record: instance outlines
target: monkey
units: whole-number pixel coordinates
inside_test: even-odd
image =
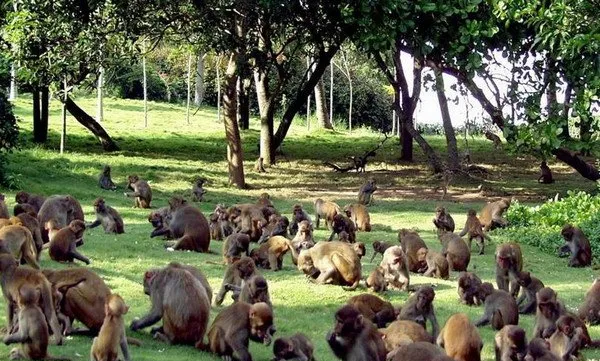
[[[154,229],[151,233],[150,237],[152,238],[158,235],[158,234],[162,235],[167,239],[171,239],[172,237],[170,230],[169,225],[172,219],[172,215],[170,207],[162,207],[157,210],[151,212],[148,216],[148,222],[151,223]]]
[[[27,192],[21,191],[16,193],[15,200],[16,204],[26,204],[30,205],[35,209],[35,213],[37,214],[46,200],[46,198],[42,196],[29,193]]]
[[[542,184],[550,184],[554,183],[553,175],[552,174],[551,170],[547,164],[546,161],[542,161],[540,165],[541,174],[537,181]]]
[[[433,304],[433,301],[435,297],[435,292],[431,286],[421,286],[416,292],[411,295],[401,309],[398,318],[400,320],[408,320],[413,321],[421,325],[427,330],[426,324],[428,320],[431,324],[431,332],[433,340],[437,339],[439,331],[439,325],[437,321]]]
[[[351,305],[344,305],[335,313],[335,322],[333,330],[329,331],[326,338],[329,345],[336,357],[342,360],[362,360],[384,361],[386,356],[385,345],[374,324],[364,317],[357,308]]]
[[[243,204],[233,206],[228,209],[229,216],[232,223],[235,224],[239,232],[248,234],[252,242],[257,242],[262,236],[262,230],[268,223],[263,211],[262,207],[255,204]]]
[[[384,273],[384,269],[381,267],[376,267],[370,274],[366,281],[366,286],[374,291],[374,292],[381,293],[385,292],[387,289],[387,283],[385,279]]]
[[[196,348],[214,353],[224,359],[246,361],[252,360],[248,347],[249,340],[257,342],[262,342],[265,346],[269,346],[271,342],[271,337],[276,331],[273,321],[273,316],[271,308],[265,303],[262,302],[251,305],[244,302],[236,302],[222,310],[213,321],[208,332],[208,345],[203,344],[201,340],[196,343]]]
[[[299,224],[304,221],[307,221],[312,227],[312,223],[311,219],[309,215],[303,208],[301,204],[294,204],[292,211],[292,219],[289,226],[289,232],[293,237],[297,233]]]
[[[51,329],[56,344],[62,344],[62,335],[56,314],[52,295],[51,284],[39,270],[23,267],[18,267],[18,262],[10,255],[4,254],[0,254],[0,281],[7,310],[7,315],[6,319],[10,329],[14,324],[14,317],[20,288],[26,284],[40,291],[40,298],[39,303],[46,319]]]
[[[149,313],[140,319],[134,320],[129,327],[133,332],[152,325],[162,319],[164,325],[157,329],[153,329],[154,337],[170,344],[195,344],[202,341],[208,325],[210,306],[209,295],[205,286],[187,267],[169,265],[161,269],[152,269],[145,272],[144,277],[144,293],[150,296],[152,303]]]
[[[192,192],[193,200],[196,202],[202,202],[204,196],[207,192],[203,187],[203,186],[206,181],[206,179],[202,178],[197,178],[193,184],[192,188]]]
[[[436,207],[435,217],[433,220],[433,222],[436,227],[438,235],[442,234],[446,232],[454,232],[455,228],[455,224],[454,220],[451,215],[447,212],[446,208],[441,206]]]
[[[426,267],[426,263],[423,259],[422,263],[418,258],[417,253],[421,248],[427,248],[426,244],[416,231],[405,229],[401,229],[398,234],[398,239],[401,246],[408,258],[408,267],[411,272],[419,272],[417,271],[422,270]]]
[[[228,290],[228,285],[233,285],[241,288],[242,282],[257,274],[257,271],[254,260],[248,257],[243,257],[239,260],[235,261],[226,268],[221,287],[215,298],[214,303],[217,306],[221,305]]]
[[[556,329],[556,322],[560,316],[567,312],[562,302],[557,299],[557,293],[552,288],[544,287],[536,293],[536,301],[537,305],[534,332],[533,337],[549,338],[553,334]]]
[[[89,265],[91,261],[76,250],[76,248],[78,243],[83,244],[83,234],[85,230],[85,225],[83,221],[79,220],[74,220],[68,226],[61,229],[54,236],[50,242],[49,247],[49,254],[51,259],[58,262],[71,262],[75,259],[79,260]]]
[[[224,264],[231,264],[236,260],[241,258],[242,254],[248,256],[250,255],[249,251],[250,237],[246,234],[239,233],[235,233],[228,236],[223,244],[222,251]]]
[[[220,215],[214,212],[210,214],[208,219],[209,223],[210,238],[211,240],[215,240],[222,241],[223,239],[223,233],[221,228],[220,219]]]
[[[73,197],[69,195],[63,196],[57,195],[55,196],[51,196],[46,199],[38,212],[38,220],[42,237],[44,243],[48,243],[50,239],[48,233],[49,229],[46,226],[48,222],[52,222],[57,229],[61,229],[69,225],[74,220],[79,220],[84,221],[84,214],[80,203]]]
[[[125,197],[135,197],[134,208],[150,208],[152,199],[152,191],[150,186],[148,182],[139,178],[137,175],[129,175],[127,179],[127,184],[126,188],[134,192],[124,192]]]
[[[94,228],[101,225],[106,233],[111,233],[120,234],[124,233],[124,227],[123,220],[119,213],[113,208],[105,204],[104,198],[97,198],[93,204],[97,219],[93,222],[87,225],[87,228]]]
[[[266,192],[262,192],[264,193],[261,193],[257,201],[257,204],[264,207],[273,207],[273,203],[272,203],[270,195]]]
[[[373,262],[374,259],[377,254],[381,254],[383,256],[384,253],[386,249],[392,246],[393,246],[393,244],[388,242],[375,240],[372,245],[373,249],[373,254],[371,258],[370,262]]]
[[[33,217],[37,219],[37,212],[34,206],[33,206],[29,204],[26,203],[22,204],[16,204],[13,209],[13,214],[14,216],[18,216],[22,214],[28,214]]]
[[[559,257],[567,257],[570,253],[570,257],[568,265],[570,267],[585,267],[591,265],[592,258],[592,254],[589,240],[582,231],[582,230],[567,223],[563,228],[561,232],[562,237],[565,239],[565,245],[562,246],[559,251]]]
[[[2,218],[6,219],[10,218],[10,214],[9,213],[8,208],[5,202],[5,196],[4,194],[0,194],[0,219]]]
[[[370,232],[371,230],[370,217],[367,209],[365,205],[360,204],[349,204],[344,207],[344,211],[349,218],[354,222],[359,231]]]
[[[361,294],[351,297],[347,302],[347,304],[356,307],[362,316],[374,323],[379,328],[384,328],[389,323],[394,321],[397,317],[399,312],[394,308],[390,302],[385,301],[378,297],[370,294]]]
[[[600,279],[595,279],[590,288],[586,293],[584,301],[578,310],[578,315],[581,320],[590,324],[595,325],[600,323]]]
[[[20,225],[9,225],[0,228],[0,253],[7,253],[12,255],[22,263],[26,263],[35,269],[39,269],[38,258],[39,260],[32,234],[27,228]]]
[[[352,247],[347,243],[334,241],[332,242],[319,242],[313,247],[309,249],[305,249],[300,252],[297,263],[298,269],[308,276],[308,279],[317,283],[321,284],[332,283],[350,287],[344,287],[345,290],[353,290],[358,287],[361,277],[361,265],[360,260]]]
[[[168,229],[164,229],[160,231],[155,230],[150,237],[158,236],[170,233],[172,237],[177,239],[166,242],[165,247],[175,250],[189,250],[197,252],[210,253],[209,247],[210,243],[209,225],[207,220],[200,210],[188,204],[183,198],[177,197],[172,197],[169,201],[170,209],[172,216]]]
[[[550,344],[545,340],[541,338],[537,337],[531,340],[528,346],[527,354],[524,359],[526,361],[561,361],[561,359],[551,352],[550,348]]]
[[[498,289],[509,291],[509,284],[510,286],[510,293],[513,297],[517,297],[520,287],[517,279],[519,274],[522,270],[522,253],[519,245],[514,242],[507,243],[498,245],[495,253],[496,265],[495,273],[496,275],[496,282]]]
[[[120,346],[125,361],[130,360],[125,332],[124,315],[128,312],[129,308],[125,303],[121,296],[117,294],[111,294],[106,301],[105,308],[105,318],[98,335],[93,340],[90,353],[90,361],[118,361],[118,350]]]
[[[576,324],[582,321],[576,321],[574,317],[568,314],[566,314],[559,317],[556,323],[556,330],[548,340],[551,352],[557,356],[562,360],[567,360],[578,359],[579,351],[586,343],[586,337],[583,329]]]
[[[30,231],[32,235],[36,251],[36,255],[38,262],[39,260],[40,254],[43,247],[43,241],[39,223],[36,216],[29,213],[20,213],[15,216],[19,219],[20,223]]]
[[[422,248],[417,251],[417,256],[418,262],[422,264],[424,261],[426,264],[426,271],[422,274],[427,277],[435,277],[441,279],[447,280],[449,277],[449,265],[447,259],[440,253],[434,251],[430,251],[426,248]]]
[[[447,233],[441,237],[442,247],[441,253],[447,259],[450,271],[466,271],[470,262],[470,251],[467,245],[461,237],[454,233]]]
[[[481,279],[475,274],[471,272],[461,272],[458,279],[458,293],[461,303],[471,306],[472,305],[478,305],[482,304],[484,300],[481,299],[479,294],[481,283],[482,285]]]
[[[373,202],[373,193],[379,188],[377,188],[375,179],[371,178],[360,187],[358,195],[358,200],[359,204],[367,205],[371,205]]]
[[[348,243],[356,243],[356,227],[353,221],[350,218],[340,213],[334,216],[333,221],[331,226],[332,228],[332,232],[329,238],[329,241],[332,241],[335,234],[339,234],[344,231],[348,234]]]
[[[479,219],[476,214],[476,210],[470,209],[467,214],[467,219],[465,225],[463,229],[459,234],[460,238],[468,234],[468,239],[469,249],[472,250],[472,240],[475,239],[478,245],[480,255],[484,254],[484,248],[485,246],[484,241],[486,240],[490,241],[490,239],[484,231],[483,233],[483,227]]]
[[[297,333],[288,338],[279,338],[274,341],[273,350],[274,357],[272,361],[294,360],[303,361],[316,361],[313,356],[314,350],[314,346],[307,336],[302,333]]]
[[[318,198],[314,201],[315,215],[316,228],[319,229],[320,220],[322,217],[325,221],[326,228],[331,229],[333,225],[333,221],[335,216],[342,213],[340,207],[335,203]]]
[[[111,178],[111,169],[109,165],[104,165],[103,169],[99,176],[98,183],[100,188],[102,189],[109,190],[113,191],[117,189],[117,187],[114,183]]]
[[[514,298],[506,291],[500,289],[498,290],[489,290],[492,292],[485,297],[484,308],[484,313],[480,319],[474,324],[479,327],[490,324],[494,330],[498,330],[507,325],[518,325],[519,318],[518,307]]]
[[[493,133],[492,131],[488,130],[484,132],[485,137],[489,140],[493,142],[494,148],[495,149],[497,150],[498,149],[502,146],[502,142],[499,136]]]
[[[22,343],[21,348],[15,348],[10,351],[10,359],[56,360],[61,360],[48,354],[49,332],[45,316],[39,306],[41,295],[40,290],[29,284],[25,283],[18,289],[18,304],[19,308],[18,317],[18,330],[14,333],[5,335],[3,342],[7,345],[15,343]]]
[[[387,360],[394,361],[453,361],[445,353],[442,348],[429,342],[415,342],[396,349],[388,354]]]
[[[523,360],[528,351],[526,333],[521,327],[514,325],[506,325],[496,333],[494,339],[495,361]]]
[[[250,257],[255,260],[256,265],[260,268],[270,269],[274,271],[278,271],[282,269],[283,258],[288,251],[290,251],[292,255],[292,259],[297,263],[298,255],[290,240],[282,236],[275,236],[270,238],[264,243],[250,252]]]
[[[364,243],[362,242],[355,242],[357,243],[353,243],[352,246],[356,253],[360,260],[361,258],[366,255],[366,248]]]
[[[511,203],[511,198],[504,198],[497,201],[488,203],[485,205],[480,214],[480,221],[483,226],[483,231],[487,232],[496,228],[502,228],[507,226],[508,222],[502,217],[505,211],[510,207]]]
[[[481,337],[476,327],[470,321],[467,315],[463,313],[456,313],[449,318],[440,333],[437,339],[437,345],[445,349],[447,355],[457,361],[481,361],[480,355],[483,344]]]
[[[264,277],[258,274],[256,274],[248,279],[242,281],[242,285],[239,289],[238,286],[233,286],[232,290],[234,291],[234,295],[238,292],[238,302],[245,302],[251,304],[255,304],[261,302],[265,303],[272,308],[272,304],[270,298],[268,287],[268,283]]]
[[[520,296],[517,299],[517,303],[519,307],[519,314],[528,314],[535,313],[537,307],[536,300],[536,293],[541,289],[545,287],[543,283],[538,279],[534,277],[533,278],[529,272],[519,272],[517,278],[518,285],[522,287]]]
[[[288,230],[289,222],[288,218],[284,216],[280,216],[276,214],[270,215],[268,224],[262,229],[262,234],[258,241],[259,245],[263,243],[271,237],[276,236],[282,236],[287,238],[288,234]]]
[[[294,249],[298,253],[303,249],[308,249],[314,246],[315,244],[313,236],[313,228],[312,224],[308,221],[305,220],[298,223],[298,228],[296,233],[294,237],[291,242]],[[293,260],[296,265],[298,260]]]
[[[388,353],[392,352],[399,347],[415,342],[425,342],[432,343],[433,341],[431,336],[426,331],[423,326],[413,321],[405,320],[395,320],[385,328],[380,328],[379,331],[382,335],[385,344],[386,350]]]
[[[408,291],[409,288],[410,278],[408,266],[408,258],[400,246],[392,246],[385,251],[380,266],[383,272],[388,288]]]

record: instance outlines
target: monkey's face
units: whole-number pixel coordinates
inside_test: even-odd
[[[180,197],[172,197],[168,202],[171,209],[172,210],[174,210],[186,205],[187,203],[188,202],[184,199]]]
[[[445,212],[446,212],[444,207],[438,207],[436,210],[436,218],[439,219],[445,216]]]
[[[518,277],[517,279],[517,283],[521,286],[523,287],[527,287],[531,282],[531,277],[529,272],[521,272]]]
[[[254,261],[250,258],[241,258],[236,264],[236,269],[241,278],[244,279],[248,278],[248,277],[256,272],[256,267]]]
[[[552,301],[548,300],[544,300],[543,302],[539,300],[538,301],[538,307],[540,311],[543,316],[550,319],[553,317],[555,310],[555,305]]]
[[[82,238],[85,230],[85,224],[83,221],[79,220],[73,220],[69,225],[69,227],[74,234],[77,239],[78,239]]]
[[[150,296],[151,292],[152,284],[157,272],[157,270],[153,269],[145,272],[144,277],[143,284],[144,292],[145,294]]]
[[[27,203],[28,201],[29,196],[28,193],[24,192],[18,192],[15,197],[15,201],[19,204]]]
[[[294,351],[294,347],[293,343],[289,340],[281,338],[275,340],[273,349],[274,357],[272,361],[286,360],[295,357]]]
[[[476,217],[476,211],[472,209],[468,211],[468,217],[473,218],[471,217]]]
[[[271,344],[271,337],[276,331],[275,327],[273,324],[273,317],[272,312],[269,306],[263,302],[253,304],[249,314],[250,332],[250,337],[253,341],[262,343],[267,346]]]
[[[103,169],[103,175],[106,176],[110,177],[111,170],[110,166],[106,165],[105,165]]]
[[[571,225],[567,225],[562,229],[561,234],[566,241],[571,241],[574,231],[574,227]]]
[[[426,248],[420,248],[417,252],[417,261],[421,263],[424,262],[426,262],[426,258],[428,253],[428,249]]]
[[[305,275],[313,276],[318,271],[314,266],[313,260],[312,259],[310,255],[310,251],[308,250],[302,250],[299,255],[297,263],[298,263],[298,269],[302,271]]]
[[[97,199],[94,203],[94,207],[96,212],[100,213],[104,213],[106,211],[105,204],[105,203],[103,199]]]
[[[139,182],[139,177],[136,175],[129,175],[127,181],[127,188],[132,189],[133,191],[132,184]]]
[[[148,221],[151,223],[154,228],[162,228],[163,224],[163,218],[159,213],[155,212],[151,212],[148,217]]]
[[[427,288],[426,289],[422,289],[418,291],[417,300],[417,306],[416,304],[417,309],[422,310],[422,311],[427,310],[430,306],[433,300],[435,295],[434,291]]]

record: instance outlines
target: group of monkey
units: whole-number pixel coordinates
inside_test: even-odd
[[[410,271],[447,279],[450,271],[463,271],[458,278],[458,295],[465,304],[485,305],[484,315],[474,325],[490,324],[500,331],[495,339],[497,360],[522,360],[527,353],[530,360],[565,360],[577,355],[580,348],[597,344],[589,338],[584,322],[600,322],[600,305],[594,303],[600,294],[600,286],[594,283],[578,316],[568,313],[554,292],[522,269],[522,254],[517,243],[500,244],[496,251],[496,278],[498,290],[467,270],[470,258],[471,242],[475,239],[483,255],[487,230],[507,225],[502,215],[510,205],[509,198],[486,204],[478,218],[475,211],[469,211],[465,227],[460,234],[454,234],[454,220],[443,207],[438,207],[434,221],[442,246],[441,253],[429,250],[416,231],[402,229],[399,234],[400,246],[375,240],[371,262],[378,253],[384,255],[381,263],[363,282],[377,292],[394,289],[415,291],[400,309],[372,294],[354,296],[336,312],[334,329],[326,336],[334,355],[343,360],[416,360],[478,360],[482,344],[477,330],[463,313],[452,316],[440,333],[433,306],[435,292],[431,286],[409,287]],[[265,192],[256,203],[218,206],[208,219],[195,207],[180,197],[171,198],[169,205],[151,212],[148,219],[154,229],[150,237],[163,236],[169,249],[209,252],[210,240],[224,240],[222,251],[225,274],[213,304],[221,305],[227,293],[232,292],[233,304],[222,309],[208,328],[212,290],[204,274],[194,266],[172,262],[165,267],[148,269],[143,278],[144,292],[149,295],[152,305],[147,314],[131,323],[130,330],[137,331],[162,321],[162,326],[150,329],[154,338],[173,344],[189,344],[227,359],[252,360],[248,347],[249,340],[269,345],[275,329],[267,281],[257,269],[281,270],[284,254],[291,253],[293,263],[314,283],[343,285],[345,289],[356,289],[362,280],[361,257],[365,255],[365,245],[356,241],[356,231],[371,231],[368,206],[377,187],[371,178],[360,188],[358,201],[343,208],[334,203],[320,199],[315,200],[315,224],[300,204],[293,207],[291,220],[279,213]],[[126,336],[123,317],[129,309],[120,296],[111,292],[102,279],[89,269],[75,267],[62,270],[38,269],[41,250],[47,248],[52,259],[59,262],[90,261],[75,248],[82,244],[84,229],[102,225],[106,233],[124,233],[123,221],[117,211],[99,198],[94,202],[96,221],[85,225],[80,203],[72,196],[42,196],[18,192],[12,218],[0,195],[0,283],[7,306],[8,331],[4,343],[21,343],[21,347],[11,350],[11,358],[56,359],[46,352],[51,335],[57,345],[62,343],[62,336],[82,332],[94,335],[90,360],[117,360],[120,348],[123,359],[129,360],[128,344],[141,344],[138,340]],[[289,336],[274,341],[274,360],[314,360],[312,343],[304,334]],[[567,242],[560,254],[571,253],[570,266],[587,266],[592,261],[589,241],[577,227],[566,226],[561,233]],[[135,207],[150,208],[152,193],[149,183],[132,174],[128,179],[126,196],[135,198]],[[518,327],[518,314],[537,311],[535,339],[527,346],[523,329]],[[332,232],[328,241],[314,242],[313,227],[319,228],[321,218]],[[102,189],[116,190],[106,165],[98,181]],[[191,188],[194,199],[200,202],[205,192],[202,178]],[[76,329],[71,326],[76,319],[87,329]],[[431,323],[431,335],[426,330],[426,321]],[[524,290],[519,298],[515,300],[521,286]],[[259,245],[250,251],[251,242]],[[468,234],[468,243],[461,238]]]

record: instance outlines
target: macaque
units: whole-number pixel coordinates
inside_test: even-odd
[[[128,312],[129,308],[119,294],[111,294],[106,301],[105,308],[105,318],[103,324],[97,337],[93,339],[90,355],[90,361],[118,361],[119,351],[119,346],[122,350],[124,361],[130,361],[125,330],[125,326],[123,317]]]
[[[292,211],[292,218],[289,227],[289,231],[290,235],[295,236],[298,231],[299,224],[305,220],[312,228],[312,223],[311,219],[309,215],[303,208],[301,204],[294,204]]]
[[[113,191],[117,189],[117,187],[114,183],[111,178],[111,169],[109,165],[104,165],[103,170],[100,174],[99,176],[98,183],[100,187],[101,188],[107,190],[113,190]]]
[[[575,360],[579,359],[579,350],[583,348],[586,344],[586,337],[583,329],[576,324],[582,322],[567,314],[560,316],[556,323],[556,330],[548,340],[552,353],[559,357],[562,360]]]
[[[183,199],[179,197],[174,197],[169,200],[170,210],[172,214],[172,218],[167,229],[152,232],[152,236],[160,236],[166,234],[170,234],[175,240],[166,242],[165,246],[169,249],[176,250],[188,250],[207,253],[210,252],[209,248],[210,242],[209,225],[207,220],[200,210],[195,207],[190,205]]]
[[[394,308],[390,302],[385,301],[378,297],[370,294],[362,294],[350,298],[346,304],[352,305],[358,309],[361,314],[380,328],[386,327],[387,324],[393,321],[397,318],[399,312]]]
[[[447,211],[444,207],[438,206],[436,209],[436,214],[433,222],[437,229],[438,235],[442,234],[446,232],[454,232],[455,228],[455,223],[451,215]]]
[[[334,217],[338,214],[342,214],[341,208],[335,203],[329,201],[325,201],[319,198],[314,201],[315,217],[315,228],[319,229],[320,220],[322,217],[325,221],[325,224],[328,229],[332,228]]]
[[[355,224],[359,231],[370,232],[371,230],[370,216],[367,209],[365,205],[358,203],[360,204],[349,204],[345,206],[344,210],[346,214]]]
[[[283,337],[279,338],[274,341],[273,350],[274,357],[272,361],[294,360],[303,361],[315,361],[315,358],[313,357],[314,347],[312,343],[304,333],[296,333],[296,334],[288,338]]]
[[[85,225],[83,221],[79,220],[74,220],[68,226],[61,229],[54,235],[49,244],[49,254],[51,259],[58,262],[71,262],[75,259],[79,260],[87,264],[90,264],[90,260],[76,250],[77,246],[83,243],[83,234],[85,230]]]
[[[502,142],[499,136],[493,133],[492,131],[488,130],[484,132],[485,137],[489,140],[493,142],[494,148],[495,149],[497,150],[498,149],[502,146]]]
[[[490,324],[494,330],[499,330],[508,325],[518,325],[519,318],[518,307],[515,300],[508,292],[498,289],[500,290],[489,290],[492,292],[485,297],[484,309],[484,313],[480,319],[474,324],[478,327]]]
[[[557,299],[557,293],[551,288],[545,287],[537,292],[536,297],[537,308],[536,311],[536,316],[533,337],[541,337],[545,339],[550,337],[556,331],[556,322],[560,316],[567,312],[562,302]]]
[[[387,289],[387,283],[385,279],[384,273],[384,269],[381,267],[376,267],[369,275],[366,281],[366,286],[370,289],[377,293],[384,293]]]
[[[127,197],[135,197],[135,201],[134,208],[150,208],[152,199],[152,191],[150,186],[148,182],[139,178],[137,175],[129,175],[127,179],[127,184],[126,188],[131,190],[134,192],[126,192],[123,194]]]
[[[431,286],[422,286],[414,293],[413,293],[402,307],[398,319],[401,320],[408,320],[413,321],[421,325],[426,329],[426,324],[428,320],[431,324],[431,332],[433,340],[437,339],[439,331],[439,325],[436,318],[433,302],[435,296],[435,292]]]
[[[73,197],[69,195],[64,196],[56,195],[47,198],[41,207],[38,213],[38,220],[44,244],[50,242],[49,233],[53,228],[60,229],[66,227],[74,220],[79,220],[84,221],[84,214],[80,203]],[[48,222],[52,223],[53,227],[47,227]]]
[[[372,178],[370,178],[360,187],[358,195],[358,202],[361,204],[367,205],[371,205],[373,202],[373,193],[377,190],[376,181]]]
[[[411,272],[419,272],[420,270],[424,271],[426,264],[425,260],[419,260],[417,253],[421,248],[427,248],[426,244],[416,231],[405,229],[400,229],[398,236],[399,242],[402,248],[406,254],[408,258],[408,267]]]
[[[246,234],[238,233],[234,233],[227,237],[225,241],[222,248],[223,260],[225,264],[231,264],[236,260],[240,259],[242,255],[249,256],[250,252],[249,251],[250,237]]]
[[[524,359],[526,361],[564,361],[551,352],[550,345],[546,340],[541,338],[537,337],[531,340],[529,344],[527,354]]]
[[[243,257],[239,260],[235,261],[226,268],[221,287],[215,298],[214,303],[217,306],[221,305],[228,291],[231,290],[231,285],[239,287],[241,290],[242,283],[258,273],[257,271],[254,260],[248,257]]]
[[[393,246],[393,244],[389,242],[381,241],[375,240],[372,245],[373,247],[373,254],[371,259],[370,262],[373,262],[374,259],[377,254],[381,254],[383,256],[384,253],[386,249],[392,246]]]
[[[329,242],[333,240],[334,235],[338,234],[338,238],[340,233],[344,232],[348,235],[347,242],[352,243],[356,242],[356,227],[354,223],[351,219],[344,215],[340,213],[335,215],[333,219],[331,227],[332,227],[332,232],[329,238]]]
[[[521,327],[514,325],[505,325],[500,331],[496,333],[494,340],[495,358],[496,361],[523,360],[528,350],[527,344],[526,333]]]
[[[8,210],[8,208],[5,202],[5,196],[4,194],[0,194],[0,219],[6,219],[10,218],[10,214]]]
[[[260,268],[270,269],[274,271],[278,271],[282,269],[283,258],[289,250],[291,252],[294,263],[297,263],[298,256],[290,240],[282,236],[275,236],[270,238],[264,243],[250,252],[250,257],[255,260],[256,265]]]
[[[38,262],[39,257],[37,253],[36,246],[31,233],[27,228],[20,225],[10,225],[0,228],[0,253],[5,253],[13,255],[18,260],[22,263],[26,263],[36,269],[40,269]],[[11,220],[20,222],[18,218],[14,217]]]
[[[591,288],[587,292],[583,304],[579,307],[578,314],[579,318],[583,321],[593,325],[600,323],[600,279],[596,279],[592,284]]]
[[[46,198],[40,195],[33,194],[26,192],[21,191],[16,193],[15,200],[16,204],[27,204],[33,206],[37,215],[39,212],[46,199]]]
[[[569,267],[585,267],[591,265],[592,254],[589,240],[580,229],[569,224],[567,224],[562,228],[561,234],[565,240],[565,245],[560,248],[559,257],[567,257],[570,253]]]
[[[520,289],[518,281],[518,276],[522,269],[522,253],[519,245],[514,242],[507,243],[498,245],[495,253],[496,263],[496,281],[498,289],[509,291],[509,285],[510,287],[510,293],[513,297],[517,297]]]
[[[487,232],[496,228],[500,228],[508,226],[508,222],[502,217],[505,211],[510,207],[511,203],[511,198],[504,198],[497,201],[488,203],[485,205],[480,214],[480,220],[483,227],[483,231]]]
[[[479,296],[480,287],[482,283],[480,278],[475,274],[471,272],[461,272],[458,279],[458,292],[461,303],[471,306],[472,305],[481,305],[484,301]]]
[[[106,234],[111,233],[120,234],[124,233],[124,226],[122,217],[120,215],[114,208],[107,205],[106,204],[103,198],[97,198],[93,204],[97,219],[93,222],[87,225],[87,228],[95,228],[101,224]]]
[[[467,315],[462,313],[456,313],[449,318],[440,333],[437,339],[437,345],[445,349],[447,355],[453,359],[459,361],[481,361],[480,355],[483,344],[481,337],[476,327],[470,321]]]
[[[428,334],[423,326],[413,321],[403,320],[395,320],[385,328],[380,328],[379,331],[382,335],[385,344],[386,350],[388,353],[392,352],[398,348],[416,342],[427,342],[432,343],[433,341],[432,336]]]
[[[537,306],[536,299],[536,295],[539,290],[545,287],[543,283],[538,279],[531,276],[529,272],[519,272],[517,280],[518,284],[522,287],[521,289],[521,293],[517,300],[517,303],[519,307],[519,314],[528,314],[535,313]]]
[[[459,234],[460,238],[468,234],[468,239],[469,249],[472,250],[472,240],[475,239],[478,245],[480,255],[484,254],[484,241],[486,240],[490,241],[490,239],[484,231],[483,233],[483,227],[479,219],[476,214],[475,210],[472,209],[468,211],[467,220],[463,229]]]
[[[442,247],[441,254],[447,258],[450,271],[466,271],[470,262],[470,251],[467,245],[461,237],[454,233],[446,233],[441,237]]]
[[[356,253],[350,244],[343,242],[334,241],[330,242],[318,242],[313,248],[302,250],[299,255],[297,263],[298,269],[308,276],[309,280],[322,284],[330,283],[343,285],[345,290],[354,290],[358,287],[361,277],[361,265],[360,260]]]
[[[206,179],[202,178],[197,178],[193,184],[192,189],[193,200],[197,202],[201,202],[205,199],[203,199],[204,195],[208,192],[203,188],[203,186],[206,181]]]
[[[540,177],[538,179],[538,183],[545,184],[549,184],[554,183],[553,175],[552,174],[551,170],[547,164],[546,161],[542,161],[540,165],[540,169],[541,173]]]
[[[384,277],[389,288],[400,290],[408,291],[409,288],[410,278],[408,267],[408,258],[400,246],[394,246],[387,249],[384,253],[382,261],[380,263],[380,267],[383,271]]]
[[[447,259],[440,253],[433,251],[431,251],[426,248],[421,248],[417,253],[417,257],[420,262],[426,262],[426,271],[422,274],[427,277],[433,277],[447,280],[449,277],[449,265]]]

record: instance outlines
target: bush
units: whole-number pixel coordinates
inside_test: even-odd
[[[5,154],[17,146],[18,134],[18,129],[15,116],[13,115],[12,106],[9,102],[4,92],[5,86],[10,81],[9,68],[6,66],[0,66],[0,185],[9,186],[12,181],[10,176],[6,172],[7,159]]]

